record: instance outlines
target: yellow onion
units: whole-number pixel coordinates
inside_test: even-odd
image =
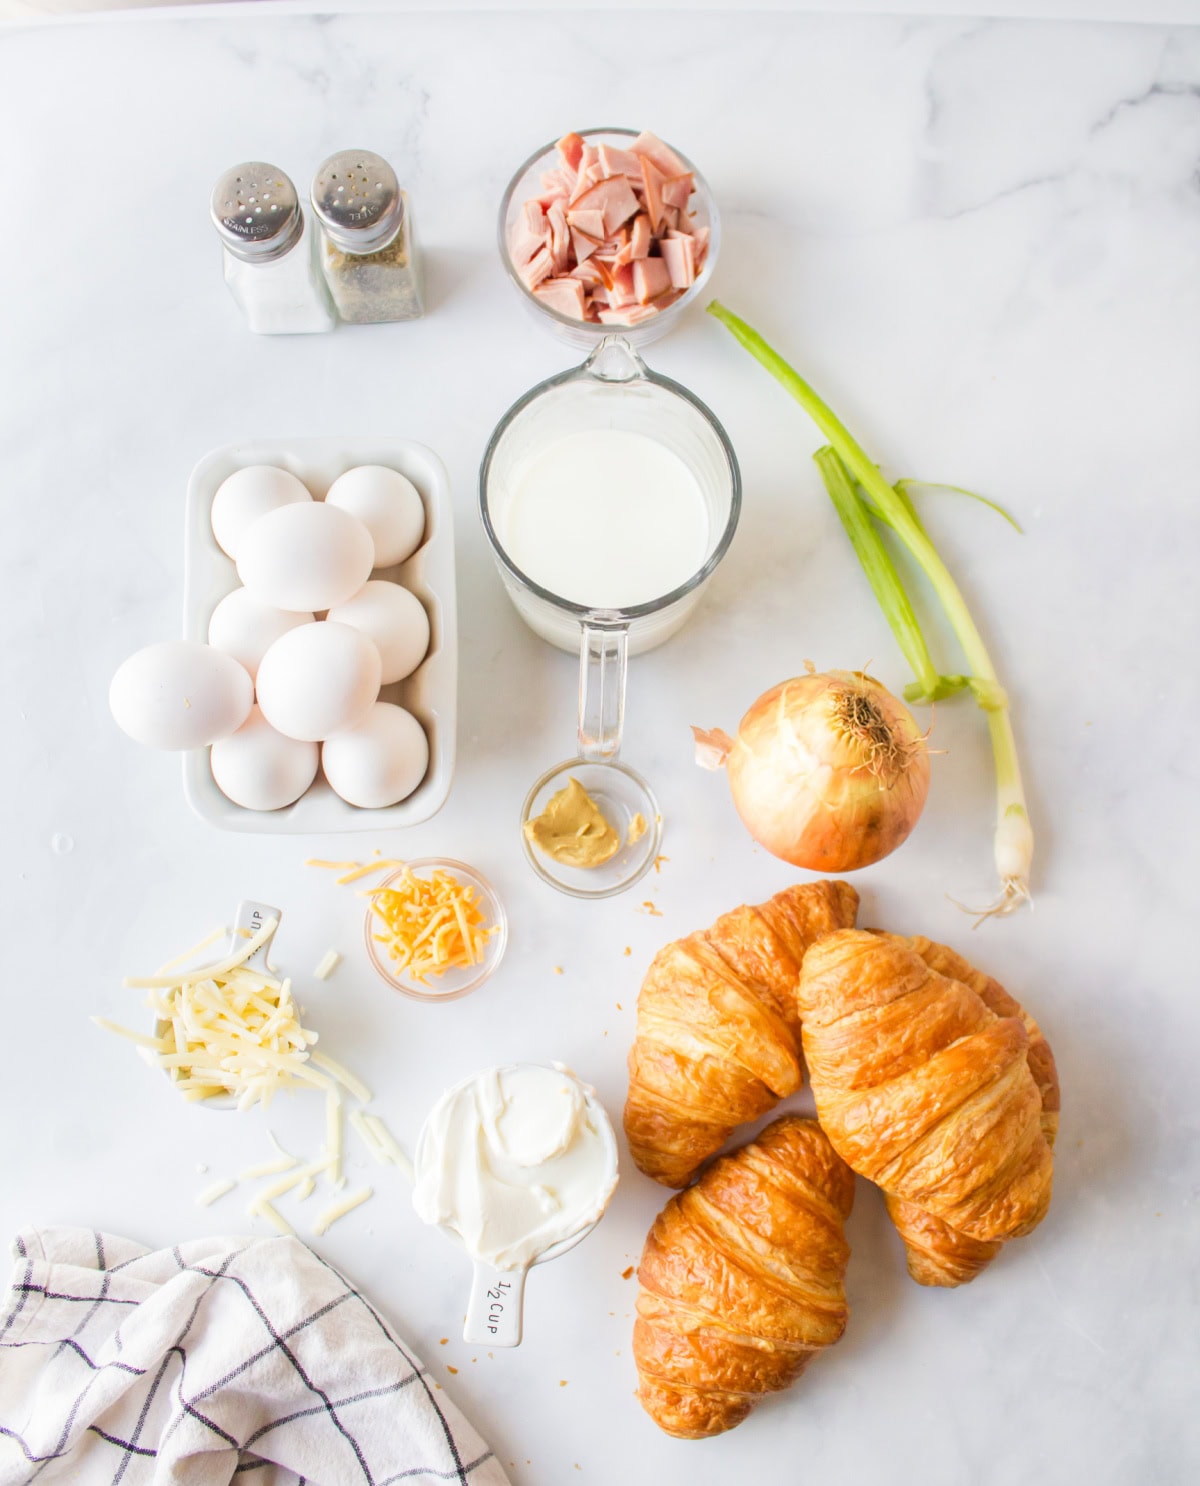
[[[761,695],[741,720],[736,740],[721,732],[695,730],[698,761],[709,767],[726,766],[737,813],[754,839],[772,853],[796,866],[824,873],[850,871],[881,860],[904,841],[916,823],[927,797],[930,772],[926,740],[907,708],[880,683],[863,672],[835,671],[789,679]]]

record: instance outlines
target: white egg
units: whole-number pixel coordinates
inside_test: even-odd
[[[335,480],[326,495],[326,502],[344,509],[361,521],[370,531],[375,547],[374,567],[381,568],[402,562],[416,550],[422,539],[425,523],[424,507],[418,490],[406,476],[389,467],[377,465],[362,465],[349,470]]]
[[[257,701],[269,724],[289,738],[316,742],[360,720],[376,700],[381,682],[381,660],[375,645],[358,630],[340,623],[324,621],[301,625],[280,637],[267,651],[258,667]]]
[[[309,787],[315,778],[319,761],[319,749],[315,742],[287,738],[271,727],[258,706],[253,706],[245,723],[233,735],[214,744],[209,755],[213,776],[222,793],[239,806],[256,811],[271,811],[293,804]]]
[[[263,656],[272,643],[283,634],[313,619],[312,613],[288,612],[265,604],[246,588],[237,588],[218,603],[210,620],[208,635],[209,644],[231,656],[245,668],[253,680]]]
[[[429,741],[419,721],[409,711],[390,703],[376,702],[361,722],[327,737],[322,747],[322,764],[326,779],[335,792],[349,804],[365,808],[383,808],[402,801],[416,789],[427,771],[429,760]]]
[[[296,476],[285,470],[270,465],[250,465],[234,472],[218,488],[213,499],[210,518],[214,535],[221,549],[236,562],[239,558],[241,542],[246,530],[262,516],[284,505],[312,501],[311,493]]]
[[[388,580],[372,579],[354,597],[330,611],[328,618],[359,630],[373,641],[380,653],[382,664],[382,683],[386,685],[409,676],[423,660],[428,650],[430,638],[430,625],[427,613],[418,598],[404,587]]]
[[[281,507],[262,516],[244,535],[237,564],[240,581],[265,603],[287,611],[310,612],[328,609],[349,599],[367,580],[374,563],[374,546],[369,532],[362,523],[342,509],[318,501]]]
[[[123,662],[112,679],[109,695],[110,708],[117,723],[130,737],[147,746],[170,750],[184,750],[208,745],[235,732],[247,718],[253,699],[253,685],[247,672],[234,658],[208,645],[190,641],[170,641],[148,646]]]

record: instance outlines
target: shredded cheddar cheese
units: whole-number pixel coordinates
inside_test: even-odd
[[[451,872],[439,868],[426,877],[418,877],[407,867],[394,885],[365,891],[384,931],[373,935],[386,949],[396,971],[408,974],[417,984],[426,985],[430,976],[438,976],[451,969],[470,967],[483,961],[487,941],[495,927],[486,925],[475,887],[458,880]]]

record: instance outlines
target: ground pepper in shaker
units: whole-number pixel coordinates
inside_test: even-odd
[[[308,222],[291,179],[278,168],[263,162],[248,162],[231,168],[215,183],[209,210],[223,246],[224,276],[231,293],[244,312],[251,331],[262,334],[312,333],[332,330],[336,322],[327,289],[315,263],[314,233]]]
[[[413,232],[406,194],[400,187],[394,171],[381,157],[369,151],[349,150],[332,155],[318,169],[311,188],[311,203],[320,228],[319,262],[340,318],[353,324],[411,320],[423,313]]]

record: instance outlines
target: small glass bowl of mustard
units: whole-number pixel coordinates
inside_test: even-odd
[[[504,906],[492,885],[477,869],[452,858],[431,857],[411,860],[371,890],[364,925],[365,944],[371,963],[379,975],[392,989],[419,1001],[434,1002],[458,999],[476,990],[495,972],[504,955],[508,940],[508,920]],[[401,890],[409,876],[422,881],[447,881],[470,891],[467,908],[470,958],[458,954],[442,968],[432,965],[421,971],[408,966],[400,940],[376,905],[379,895]],[[435,940],[440,928],[449,928],[452,937],[458,919],[450,903],[450,915],[439,924],[428,923],[416,929],[415,939],[426,933]],[[457,934],[460,947],[463,935]]]
[[[635,770],[613,759],[594,762],[578,757],[555,766],[537,779],[526,798],[521,814],[522,840],[527,860],[540,878],[561,892],[582,899],[605,898],[626,890],[648,872],[659,855],[662,838],[662,819],[658,804],[646,781]]]

